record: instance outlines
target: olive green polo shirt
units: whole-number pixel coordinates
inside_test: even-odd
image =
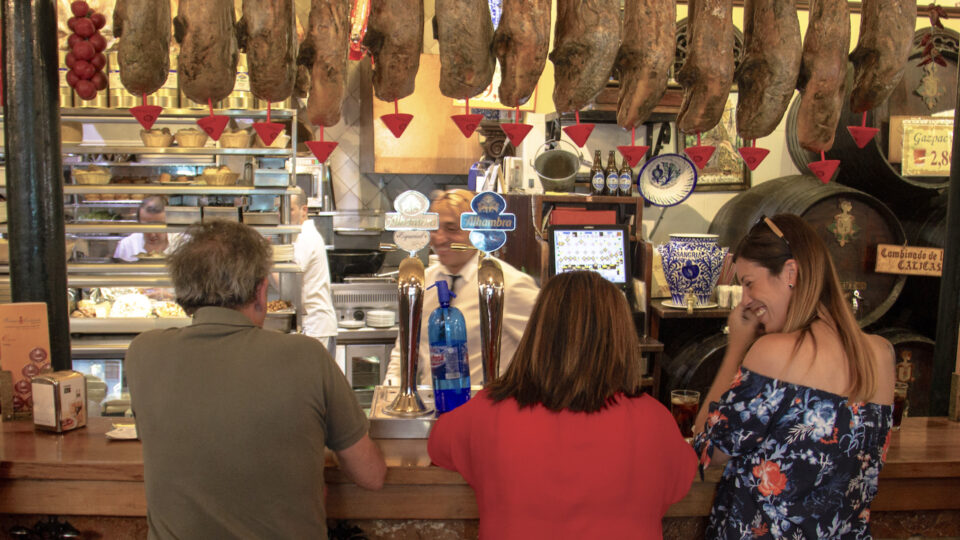
[[[125,368],[143,451],[150,538],[327,538],[323,502],[324,446],[338,452],[355,444],[366,433],[369,425],[346,379],[318,340],[300,335],[284,334],[255,327],[243,314],[233,309],[206,307],[198,310],[190,327],[150,331],[135,338],[126,353]]]

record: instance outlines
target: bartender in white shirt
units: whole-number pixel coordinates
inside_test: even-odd
[[[291,223],[301,225],[301,231],[294,242],[294,259],[303,270],[302,279],[302,309],[304,313],[302,324],[304,334],[320,340],[326,347],[331,356],[335,357],[335,344],[337,332],[337,316],[332,304],[329,269],[325,243],[323,238],[307,214],[308,208],[305,194],[299,186],[290,197],[291,211]]]
[[[140,254],[169,254],[177,245],[181,236],[178,232],[173,234],[163,232],[159,233],[133,233],[119,241],[113,254],[113,258],[128,262],[138,262]],[[138,222],[144,224],[166,224],[166,218],[165,211],[166,201],[163,195],[149,195],[144,198],[138,208],[137,214]]]
[[[469,244],[469,231],[460,230],[460,214],[471,210],[469,205],[475,193],[460,189],[445,192],[432,203],[431,211],[439,214],[439,229],[431,233],[430,245],[439,260],[431,263],[425,270],[425,286],[429,286],[441,279],[446,280],[457,297],[450,302],[463,313],[467,326],[471,385],[483,385],[483,375],[478,282],[479,251],[463,251],[451,249],[451,243]],[[504,305],[501,342],[500,371],[501,375],[511,360],[524,330],[539,291],[534,279],[500,260],[504,278]],[[419,385],[432,385],[427,325],[429,316],[439,305],[436,289],[429,289],[424,296],[419,352]],[[401,366],[399,339],[393,349],[383,385],[399,387]]]

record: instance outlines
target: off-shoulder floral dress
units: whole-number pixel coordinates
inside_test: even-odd
[[[731,456],[718,485],[707,529],[707,538],[744,539],[767,538],[870,539],[870,503],[877,493],[878,476],[886,457],[892,421],[892,406],[869,403],[847,403],[846,398],[826,391],[784,382],[741,368],[729,389],[717,403],[711,403],[705,430],[694,442],[703,467],[707,466],[715,448]]]

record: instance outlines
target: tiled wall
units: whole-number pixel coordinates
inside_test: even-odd
[[[348,71],[347,93],[343,105],[341,123],[324,130],[324,139],[339,142],[338,148],[330,155],[329,162],[333,180],[336,205],[337,209],[359,209],[393,211],[392,202],[399,193],[412,189],[429,196],[431,191],[453,185],[466,185],[466,175],[414,175],[364,174],[360,172],[359,162],[360,144],[361,90],[358,63],[351,61]]]

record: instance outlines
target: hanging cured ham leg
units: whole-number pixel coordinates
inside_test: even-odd
[[[308,120],[315,126],[333,126],[340,121],[342,103],[346,88],[346,74],[349,45],[349,2],[345,0],[312,0],[308,26],[308,35],[305,41],[302,58],[311,68],[311,86],[307,107]]]
[[[167,78],[169,71],[170,22],[171,14],[169,3],[149,0],[117,0],[113,16],[113,26],[114,36],[120,38],[118,49],[118,60],[120,67],[120,79],[125,88],[135,96],[150,94],[161,88]]]
[[[676,44],[676,0],[626,0],[624,10],[623,37],[616,60],[616,66],[620,74],[620,90],[618,99],[617,122],[623,128],[632,129],[647,119],[666,91],[670,68],[674,61]]]
[[[809,7],[809,23],[804,40],[798,88],[802,94],[797,119],[797,130],[798,140],[802,147],[817,153],[827,151],[832,147],[837,126],[841,113],[846,87],[846,73],[850,36],[849,12],[846,0],[811,0]]]
[[[441,69],[439,87],[442,94],[455,99],[462,99],[475,96],[488,87],[493,77],[495,62],[491,49],[494,31],[487,0],[436,0],[436,13]]]
[[[851,53],[849,59],[854,63],[854,80],[850,101],[850,109],[856,113],[864,112],[884,103],[902,78],[913,43],[916,15],[916,0],[866,0],[862,3],[860,34],[856,49]]]
[[[500,63],[501,83],[499,87],[499,98],[501,103],[510,107],[515,107],[526,103],[536,87],[545,65],[549,50],[550,32],[550,16],[551,4],[550,0],[504,0],[500,23],[494,35],[493,50]]]
[[[677,121],[678,128],[685,133],[701,133],[714,127],[720,121],[733,80],[734,68],[734,38],[732,16],[732,0],[690,0],[688,7],[688,52],[684,64],[677,74],[677,79],[684,89],[684,95]]]
[[[247,54],[250,77],[250,90],[257,98],[270,102],[284,101],[292,95],[296,74],[297,43],[293,17],[293,0],[244,0],[242,6],[242,16],[237,26],[239,48]]]
[[[174,35],[181,48],[178,60],[178,72],[180,85],[185,95],[195,102],[206,104],[224,99],[233,91],[235,79],[238,53],[233,0],[180,0],[178,14],[174,20]]]
[[[554,49],[549,56],[555,67],[555,85],[553,97],[557,112],[578,111],[590,102],[603,88],[608,80],[619,48],[620,32],[619,5],[616,0],[557,0],[557,15]]]
[[[423,0],[371,0],[371,10],[363,43],[373,57],[373,86],[376,97],[380,100],[390,102],[412,95],[415,85],[415,80],[419,65],[423,39],[424,19]]]
[[[748,141],[767,136],[779,125],[793,95],[799,73],[802,52],[800,28],[794,0],[746,0],[744,11],[744,50],[741,62],[736,72],[738,86],[737,131],[741,138]]]

